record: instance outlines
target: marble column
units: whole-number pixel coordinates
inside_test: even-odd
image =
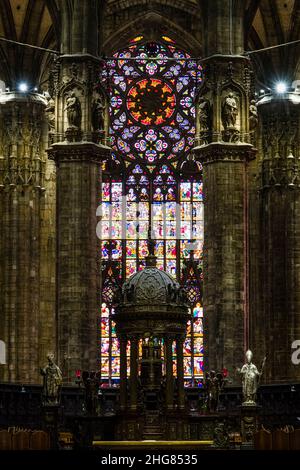
[[[41,287],[41,273],[47,262],[48,248],[43,235],[43,217],[45,213],[46,196],[48,198],[46,176],[48,172],[47,157],[45,151],[45,143],[47,128],[44,111],[46,102],[43,96],[33,93],[8,92],[0,94],[0,215],[2,223],[0,234],[0,296],[2,300],[0,328],[0,339],[6,343],[7,364],[0,367],[1,380],[15,382],[36,383],[40,381],[39,368],[46,359],[45,354],[55,348],[55,325],[54,304],[50,305],[50,312],[43,309],[43,291]],[[48,292],[53,294],[54,279],[50,280],[45,273],[43,279],[48,278]],[[49,213],[49,226],[54,220]]]
[[[176,339],[176,343],[177,365],[177,398],[178,408],[180,409],[184,409],[185,405],[184,381],[184,374],[183,353],[183,349],[184,339],[180,337]]]
[[[300,381],[300,366],[292,362],[293,342],[300,339],[300,164],[300,98],[298,93],[292,92],[280,95],[268,95],[259,100],[258,107],[261,122],[260,131],[260,185],[259,189],[260,219],[260,250],[261,256],[260,271],[262,304],[253,317],[251,336],[258,367],[263,357],[267,355],[266,366],[262,380],[268,382],[291,383]]]
[[[169,411],[173,409],[174,392],[174,387],[173,366],[173,362],[172,347],[173,339],[170,337],[166,337],[165,340],[165,350],[166,372],[166,407]]]
[[[72,12],[62,7],[62,54],[53,64],[49,81],[49,92],[54,102],[55,116],[55,126],[52,136],[52,144],[48,151],[49,158],[55,161],[57,169],[57,306],[58,360],[63,369],[65,383],[74,383],[76,370],[89,370],[97,368],[97,320],[99,316],[101,275],[100,268],[100,241],[97,237],[96,230],[98,220],[96,214],[97,209],[101,202],[101,169],[104,161],[109,157],[110,149],[102,144],[107,122],[104,111],[107,107],[107,97],[99,82],[100,69],[100,60],[97,56],[98,51],[99,3],[91,0],[76,1]]]
[[[127,401],[127,337],[125,336],[121,336],[120,339],[120,408],[122,411],[126,409]]]
[[[205,357],[204,364],[206,370],[227,368],[233,381],[236,377],[235,370],[243,361],[244,351],[249,345],[249,309],[248,294],[249,290],[248,253],[248,163],[255,155],[250,136],[250,104],[253,98],[252,73],[250,61],[242,55],[244,38],[243,27],[244,2],[217,1],[213,2],[205,2],[204,21],[208,25],[209,33],[205,38],[205,45],[204,78],[199,91],[197,106],[197,126],[198,144],[194,151],[203,168],[204,218],[204,338]]]
[[[130,406],[131,410],[137,410],[138,390],[138,337],[134,337],[130,339]]]

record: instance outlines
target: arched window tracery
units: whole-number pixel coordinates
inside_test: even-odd
[[[158,42],[146,41],[141,34],[133,39],[127,47],[117,53],[108,61],[102,77],[110,93],[110,138],[115,163],[122,162],[122,171],[104,173],[102,192],[102,218],[101,225],[103,278],[102,307],[100,343],[100,357],[102,378],[113,384],[119,381],[119,350],[114,331],[112,302],[107,294],[116,283],[122,283],[127,277],[144,267],[144,260],[148,253],[147,242],[149,226],[156,241],[155,250],[158,267],[166,271],[189,287],[190,304],[193,311],[193,321],[189,324],[184,349],[185,380],[187,385],[196,385],[202,376],[203,355],[202,298],[203,197],[201,168],[196,165],[192,173],[184,172],[184,163],[190,158],[195,136],[195,111],[194,98],[196,89],[201,80],[201,68],[186,52],[179,49],[171,38],[164,36]],[[174,359],[177,352],[173,349]]]

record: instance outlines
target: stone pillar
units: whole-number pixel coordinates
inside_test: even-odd
[[[120,407],[121,411],[126,409],[127,401],[127,337],[125,336],[121,336],[120,339]]]
[[[100,203],[101,187],[101,166],[110,153],[110,149],[101,144],[107,123],[105,118],[106,96],[99,83],[100,65],[99,59],[96,55],[98,48],[98,2],[91,0],[76,0],[72,12],[62,7],[62,28],[64,32],[62,40],[62,54],[56,61],[51,72],[49,91],[55,106],[55,127],[52,137],[53,144],[48,151],[50,159],[55,161],[57,168],[57,300],[58,362],[63,368],[65,382],[70,383],[74,382],[76,369],[92,370],[97,367],[97,318],[99,314],[100,298],[100,273],[99,264],[100,242],[96,234],[97,219],[96,212]]]
[[[258,105],[259,112],[261,119],[261,145],[259,149],[261,158],[261,185],[259,194],[261,211],[260,248],[262,255],[261,272],[263,299],[261,310],[257,313],[251,334],[257,361],[267,355],[266,368],[262,380],[269,382],[294,382],[300,380],[300,370],[299,365],[293,364],[291,357],[293,352],[292,343],[300,338],[300,181],[299,176],[300,168],[299,164],[300,152],[300,101],[299,94],[293,93],[288,93],[283,95],[268,95],[261,99]],[[263,334],[264,342],[258,340]]]
[[[1,380],[14,382],[35,383],[40,382],[39,371],[41,364],[41,343],[45,351],[55,348],[54,309],[50,309],[46,318],[42,309],[41,286],[41,272],[45,257],[46,250],[42,243],[41,234],[42,219],[45,203],[45,176],[47,169],[45,148],[46,124],[44,113],[46,102],[41,95],[30,93],[10,93],[0,94],[0,214],[2,225],[0,236],[0,296],[2,300],[0,330],[0,339],[6,343],[7,355],[7,365],[1,367]]]
[[[166,408],[170,410],[174,409],[173,408],[174,390],[173,365],[172,348],[173,339],[170,337],[166,337],[165,340],[165,349],[166,371]]]
[[[130,341],[130,406],[131,410],[137,410],[138,388],[138,346],[139,342],[137,337],[133,337]]]
[[[99,294],[100,279],[99,264],[99,241],[96,235],[96,227],[97,223],[96,212],[99,202],[101,183],[101,163],[104,156],[101,148],[92,143],[77,142],[69,145],[55,144],[47,151],[57,164],[57,229],[58,247],[57,260],[58,264],[57,281],[58,362],[63,365],[65,378],[67,382],[75,381],[75,370],[92,370],[96,368],[97,328],[97,318],[100,303]]]
[[[228,369],[233,380],[235,376],[235,368],[243,362],[244,349],[248,347],[248,282],[248,163],[254,156],[253,148],[250,142],[250,132],[249,117],[252,94],[251,67],[248,58],[239,55],[243,49],[243,16],[245,7],[242,2],[218,0],[214,2],[205,2],[204,19],[209,26],[210,32],[206,38],[205,55],[209,57],[204,63],[204,79],[199,92],[197,108],[197,133],[199,137],[199,144],[194,150],[197,158],[203,166],[204,216],[204,329],[205,369],[221,370],[224,366]]]
[[[183,354],[183,347],[184,339],[180,337],[181,338],[177,338],[176,343],[177,365],[177,392],[178,408],[180,409],[184,409],[185,405],[184,383],[184,375]]]

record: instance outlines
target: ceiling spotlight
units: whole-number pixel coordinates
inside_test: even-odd
[[[276,85],[276,91],[279,95],[280,94],[286,93],[287,89],[287,87],[286,83],[282,82],[278,82]]]
[[[18,88],[20,92],[24,93],[28,91],[28,87],[27,83],[23,82],[20,83]]]

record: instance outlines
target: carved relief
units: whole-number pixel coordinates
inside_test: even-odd
[[[12,188],[16,186],[31,187],[35,187],[41,190],[44,188],[44,174],[45,160],[42,153],[42,139],[43,107],[42,103],[36,104],[31,102],[31,107],[25,107],[21,104],[11,103],[7,103],[4,111],[1,117],[1,123],[0,127],[3,129],[1,135],[1,147],[0,186]]]
[[[299,186],[299,143],[298,118],[297,113],[290,112],[288,120],[286,115],[282,115],[278,109],[276,113],[268,111],[268,113],[262,112],[263,123],[262,130],[262,149],[263,157],[261,167],[261,180],[262,188],[277,187],[282,187],[287,186],[291,188],[295,188]]]
[[[92,141],[98,143],[103,137],[105,125],[105,99],[101,89],[99,91],[100,62],[97,60],[88,59],[90,58],[83,56],[75,60],[71,57],[65,57],[57,59],[53,64],[49,80],[49,91],[51,98],[55,99],[55,106],[57,115],[66,117],[57,121],[54,133],[55,116],[52,114],[53,110],[53,103],[49,103],[48,115],[49,125],[53,131],[52,139],[51,143],[62,141],[66,139],[70,142],[87,141]]]

